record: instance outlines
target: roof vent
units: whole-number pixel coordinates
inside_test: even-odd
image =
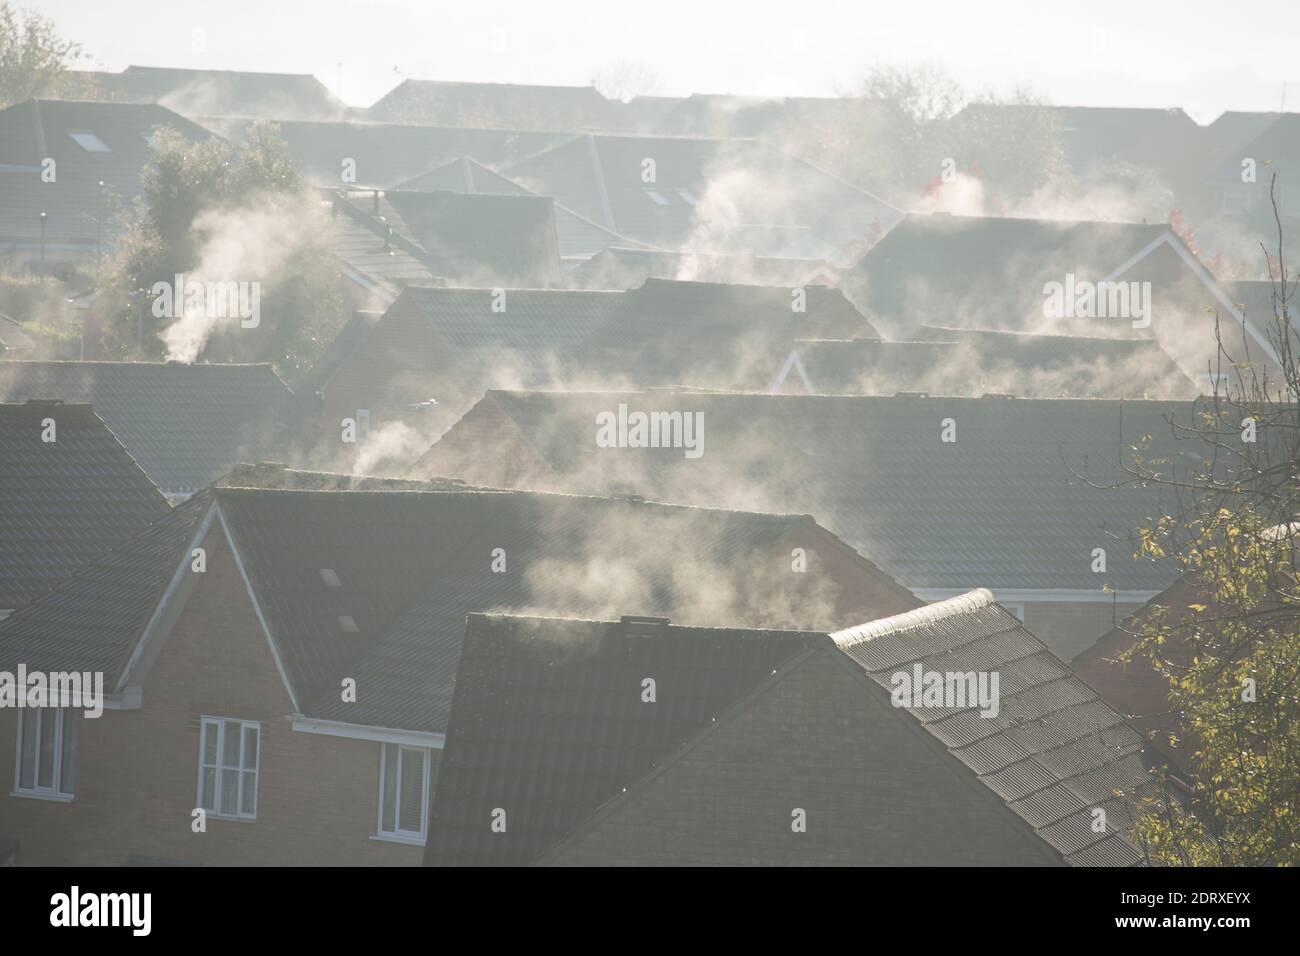
[[[63,399],[32,399],[30,398],[26,400],[25,404],[29,405],[44,406],[58,406],[63,404]]]
[[[928,398],[930,393],[922,391],[900,391],[895,393],[895,397],[916,398]]]
[[[985,393],[980,397],[987,399],[1013,399],[1016,397],[1012,394],[1006,393]]]
[[[656,633],[670,625],[670,618],[661,617],[630,615],[623,615],[619,620],[626,634],[648,636]]]

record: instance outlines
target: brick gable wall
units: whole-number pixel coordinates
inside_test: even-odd
[[[193,592],[145,684],[141,710],[105,712],[102,717],[79,723],[76,796],[70,804],[9,796],[16,753],[16,710],[0,710],[0,778],[8,781],[0,803],[0,836],[18,838],[21,865],[121,865],[132,855],[216,865],[419,865],[424,848],[372,840],[377,828],[380,743],[294,732],[286,717],[293,709],[224,537],[214,533],[207,538],[207,571]],[[197,802],[200,717],[204,715],[260,721],[262,727],[257,821],[243,823],[209,817],[205,834],[191,832],[191,813]]]

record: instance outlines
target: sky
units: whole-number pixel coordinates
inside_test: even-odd
[[[87,56],[81,67],[119,70],[129,64],[314,74],[349,104],[365,107],[405,78],[580,85],[616,64],[638,64],[654,75],[653,92],[676,96],[695,92],[779,95],[832,95],[852,88],[853,79],[874,65],[939,65],[969,89],[1004,91],[1025,84],[1052,102],[1065,105],[1182,107],[1202,123],[1227,110],[1300,109],[1300,60],[1294,55],[1300,14],[1292,0],[1257,0],[1240,11],[1218,0],[1005,0],[897,2],[866,0],[554,0],[430,2],[407,0],[10,0],[51,17],[62,34],[81,43]]]

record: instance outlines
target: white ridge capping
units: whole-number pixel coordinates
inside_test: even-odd
[[[891,634],[934,623],[947,618],[986,607],[996,603],[992,592],[986,588],[977,588],[962,594],[903,613],[869,622],[835,632],[829,635],[838,647],[851,646]]]

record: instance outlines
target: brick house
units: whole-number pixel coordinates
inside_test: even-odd
[[[1180,402],[942,397],[904,394],[888,397],[793,396],[651,389],[641,392],[491,391],[411,468],[413,477],[445,476],[494,487],[557,489],[590,494],[636,494],[657,500],[809,513],[924,599],[937,600],[986,585],[1060,656],[1069,659],[1170,584],[1175,572],[1161,563],[1133,560],[1127,536],[1153,513],[1164,514],[1172,504],[1160,488],[1105,487],[1125,481],[1126,449],[1151,436],[1144,454],[1171,475],[1201,462],[1195,443],[1176,439],[1166,418],[1188,422],[1194,406]],[[698,416],[706,423],[702,456],[687,459],[680,448],[596,447],[597,418],[620,408]]]
[[[705,625],[733,618],[759,627],[787,617],[812,627],[915,607],[917,599],[806,517],[712,511],[625,500],[467,490],[407,490],[412,484],[254,469],[192,497],[115,551],[0,624],[0,670],[53,673],[73,670],[104,674],[106,710],[94,719],[69,711],[0,709],[0,739],[18,742],[0,749],[0,772],[15,783],[0,805],[0,839],[17,839],[21,864],[120,864],[130,859],[226,864],[418,864],[467,613],[504,607],[602,615],[615,603],[641,613],[670,613]],[[206,832],[192,831],[194,809],[206,809]],[[279,484],[277,488],[233,487],[241,481]]]
[[[1140,737],[985,591],[977,592],[832,634],[679,627],[661,619],[626,618],[610,622],[474,615],[469,619],[425,856],[431,865],[1135,865],[1144,857],[1126,838],[1134,798],[1152,791]],[[986,719],[976,706],[898,707],[891,698],[893,675],[916,667],[939,671],[991,670],[1000,673],[999,713]]]

